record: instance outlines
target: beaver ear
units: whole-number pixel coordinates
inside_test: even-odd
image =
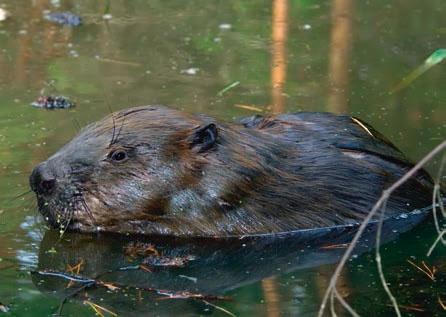
[[[204,152],[210,149],[214,146],[217,141],[218,135],[218,131],[217,127],[213,122],[205,126],[197,128],[192,136],[190,140],[190,145],[192,149],[196,149],[198,153]]]

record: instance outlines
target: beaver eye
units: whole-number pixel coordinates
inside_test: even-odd
[[[126,152],[122,150],[117,150],[110,153],[109,156],[113,161],[122,161],[126,159],[127,159],[128,156]]]

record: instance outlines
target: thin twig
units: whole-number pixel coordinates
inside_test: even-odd
[[[334,297],[335,291],[333,291],[332,293],[331,291],[330,300],[330,311],[333,317],[337,317],[337,316],[334,305]],[[336,290],[336,287],[333,289]]]
[[[12,202],[29,194],[32,193],[32,190],[29,190],[16,196],[10,199],[8,202]]]
[[[446,306],[440,297],[439,295],[438,298],[438,302],[443,310],[446,310]]]
[[[413,262],[409,260],[407,260],[407,262],[422,272],[427,276],[433,281],[435,281],[435,275],[436,271],[437,271],[435,266],[434,265],[432,269],[428,268],[424,261],[422,261],[422,265],[425,267],[423,268],[419,266]]]
[[[378,224],[376,236],[376,241],[375,258],[380,279],[382,285],[391,301],[396,314],[399,317],[401,317],[401,313],[398,307],[398,304],[396,299],[393,295],[387,283],[383,270],[381,257],[380,250],[381,239],[382,227],[387,203],[387,199],[382,203],[381,212]]]
[[[264,110],[258,107],[251,105],[235,104],[234,106],[238,108],[246,109],[247,110],[259,112],[263,112]]]
[[[204,303],[215,308],[216,309],[221,311],[225,313],[230,316],[235,317],[236,317],[236,315],[226,309],[222,307],[212,303],[205,300],[203,300]]]
[[[340,244],[333,244],[320,247],[320,249],[345,249],[347,248],[349,244],[347,243],[344,243]]]
[[[433,251],[440,240],[442,240],[443,235],[446,234],[446,230],[443,231],[439,234],[434,242],[431,246],[429,250],[428,251],[427,256],[429,257]]]
[[[388,189],[384,190],[381,196],[365,219],[364,219],[355,235],[336,268],[333,274],[323,298],[318,314],[318,317],[322,317],[326,307],[330,294],[333,290],[341,273],[341,272],[352,253],[362,234],[370,221],[376,214],[383,202],[387,200],[392,192],[394,191],[411,177],[435,156],[446,148],[446,141],[443,141],[413,167]]]
[[[440,226],[437,214],[437,200],[443,218],[446,218],[446,214],[441,195],[440,183],[443,172],[444,167],[446,163],[446,155],[444,155],[441,162],[440,166],[435,183],[433,193],[433,200],[432,205],[434,222],[436,230],[438,235],[436,239],[428,251],[427,255],[429,257],[440,240],[444,246],[446,244],[446,240],[442,238],[446,231],[446,230],[440,228]]]
[[[65,303],[71,298],[76,296],[79,293],[85,289],[86,289],[92,286],[94,284],[85,284],[83,285],[72,292],[64,297],[61,301],[59,305],[58,312],[57,310],[56,316],[60,317],[62,315],[62,311]]]
[[[336,297],[344,308],[354,317],[359,317],[359,315],[344,299],[338,292],[336,288],[334,288],[334,292],[336,296]]]
[[[240,81],[236,81],[228,85],[221,90],[217,93],[217,96],[222,96],[228,91],[232,89],[240,84]]]
[[[132,287],[127,285],[119,283],[110,283],[99,280],[99,276],[95,278],[88,278],[77,275],[67,273],[63,272],[53,271],[45,270],[47,271],[32,271],[32,273],[47,276],[57,277],[78,283],[83,285],[87,285],[87,287],[99,286],[104,287],[110,290],[125,289]],[[151,287],[138,287],[139,290],[150,292],[154,292],[161,295],[165,296],[169,299],[186,299],[209,300],[230,300],[230,297],[215,295],[209,295],[184,291],[167,290],[165,289],[162,290]],[[110,271],[107,272],[100,275],[103,275],[111,272]]]
[[[83,303],[88,305],[94,310],[96,314],[102,317],[104,317],[104,314],[101,312],[104,311],[108,313],[113,316],[117,317],[118,315],[112,311],[104,307],[92,302],[88,300],[85,300]]]
[[[403,309],[408,311],[425,312],[425,309],[419,307],[413,306],[403,305],[398,306]],[[386,306],[392,307],[392,305],[390,304]]]

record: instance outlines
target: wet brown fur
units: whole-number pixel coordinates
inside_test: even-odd
[[[287,114],[264,118],[257,116],[243,119],[240,124],[218,123],[213,119],[203,116],[196,116],[160,106],[147,106],[121,111],[87,127],[57,153],[36,168],[30,180],[32,188],[37,192],[40,210],[54,227],[67,222],[70,229],[82,231],[103,231],[184,236],[222,236],[277,232],[354,223],[362,220],[385,189],[405,173],[412,165],[397,148],[371,127],[348,116],[338,116],[326,113],[307,113]],[[393,195],[387,204],[387,213],[393,215],[429,205],[432,191],[432,183],[428,174],[422,170]],[[208,149],[196,135],[212,123],[217,125],[218,136]],[[37,181],[43,177],[56,179],[56,187],[50,195],[39,193]],[[120,148],[128,152],[128,160],[120,163],[110,161],[110,153]]]

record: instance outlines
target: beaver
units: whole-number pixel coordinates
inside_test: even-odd
[[[197,237],[221,237],[273,233],[358,223],[366,216],[384,190],[406,173],[413,165],[391,142],[365,122],[347,115],[305,112],[265,116],[252,116],[233,123],[218,122],[213,118],[203,115],[194,115],[162,106],[141,106],[120,111],[86,127],[73,139],[47,160],[36,167],[30,176],[30,187],[36,193],[39,211],[52,227],[83,232],[109,232]],[[430,205],[432,198],[433,182],[428,173],[421,170],[392,194],[386,205],[386,215],[395,215]]]

